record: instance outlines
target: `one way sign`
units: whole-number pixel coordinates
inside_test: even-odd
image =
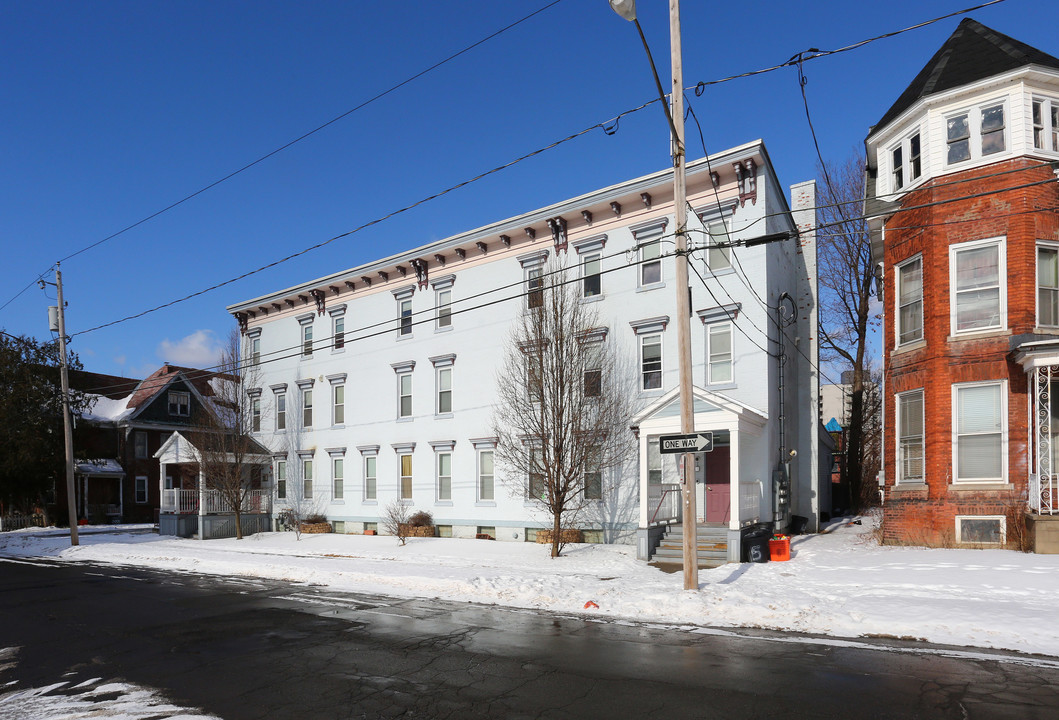
[[[693,452],[710,452],[713,448],[713,437],[712,432],[693,433],[693,434],[660,436],[660,453],[665,454],[675,454]]]

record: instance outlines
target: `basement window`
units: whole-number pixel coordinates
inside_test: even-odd
[[[955,520],[957,540],[959,544],[982,545],[1004,545],[1006,532],[1006,518],[1002,516],[957,516]]]

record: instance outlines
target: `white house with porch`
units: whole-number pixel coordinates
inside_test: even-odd
[[[700,524],[721,530],[721,562],[740,558],[741,529],[759,522],[786,528],[793,515],[814,529],[819,517],[816,321],[815,184],[793,185],[790,203],[759,140],[687,164],[688,182],[692,318],[677,317],[674,261],[672,169],[641,177],[229,306],[244,335],[246,357],[258,364],[259,387],[248,389],[261,403],[259,442],[270,449],[277,511],[292,504],[327,517],[337,532],[378,531],[386,505],[395,499],[433,514],[439,535],[530,542],[550,521],[523,491],[524,478],[505,478],[494,468],[492,419],[497,372],[512,325],[550,269],[563,264],[577,281],[583,301],[598,309],[601,342],[612,344],[636,378],[638,416],[629,431],[638,446],[638,461],[602,483],[580,525],[587,542],[635,542],[643,559],[651,557],[666,531],[681,520],[672,489],[677,457],[658,455],[658,436],[680,430],[675,391],[678,375],[676,322],[691,322],[697,429],[714,431],[715,449],[699,462]],[[740,243],[775,235],[771,242]]]

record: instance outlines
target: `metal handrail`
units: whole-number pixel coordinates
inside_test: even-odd
[[[655,521],[663,503],[665,500],[667,495],[672,492],[679,492],[679,484],[667,484],[670,485],[663,490],[659,498],[659,502],[651,518],[648,523],[648,526],[652,525]]]

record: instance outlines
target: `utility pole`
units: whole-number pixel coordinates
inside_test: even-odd
[[[692,387],[689,280],[687,257],[686,161],[684,135],[682,57],[679,6],[679,0],[669,0],[672,80],[671,91],[671,105],[667,104],[651,52],[637,17],[635,0],[609,0],[612,8],[618,15],[635,24],[648,57],[672,134],[672,152],[674,172],[674,208],[676,257],[675,262],[676,275],[679,383],[679,401],[681,409],[681,434],[694,434],[694,399]],[[688,453],[681,456],[682,522],[684,590],[698,589],[696,504],[694,476],[694,454]]]
[[[73,428],[70,404],[69,383],[69,375],[67,357],[64,303],[61,272],[56,262],[55,278],[56,276],[58,329],[60,348],[60,365],[65,442],[66,480],[71,546],[79,545],[74,481]]]

